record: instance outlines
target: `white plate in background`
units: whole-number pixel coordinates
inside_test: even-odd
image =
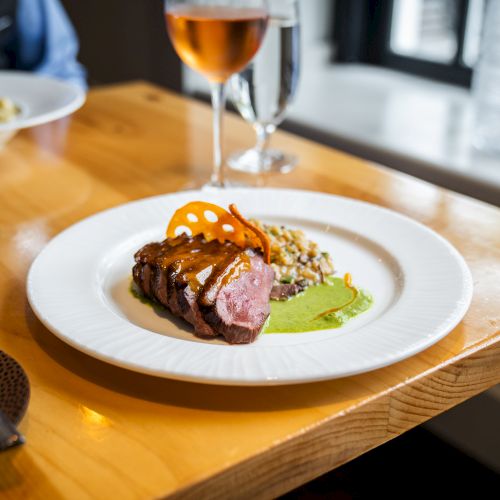
[[[85,92],[77,85],[63,81],[22,71],[0,71],[0,98],[10,98],[22,111],[13,119],[4,123],[0,122],[0,133],[7,132],[43,124],[66,116],[72,113],[82,106],[85,101]]]

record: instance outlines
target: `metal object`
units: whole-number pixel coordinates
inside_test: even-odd
[[[4,413],[0,409],[0,452],[7,449],[24,443],[24,437],[19,433],[14,425]]]
[[[28,379],[26,374],[20,365],[11,357],[4,352],[0,350],[0,451],[24,443],[24,437],[17,431],[16,427],[20,422],[27,408],[30,394],[30,388]]]

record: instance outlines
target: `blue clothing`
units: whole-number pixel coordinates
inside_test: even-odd
[[[78,38],[69,18],[58,0],[18,0],[16,20],[16,69],[24,70],[61,79],[72,82],[86,89],[86,73],[84,67],[76,60],[79,48]]]

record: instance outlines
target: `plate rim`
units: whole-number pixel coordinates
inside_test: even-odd
[[[295,377],[290,375],[286,378],[248,379],[193,375],[168,371],[162,371],[129,361],[114,358],[79,343],[54,327],[38,307],[33,289],[33,276],[40,257],[51,245],[68,232],[89,221],[113,212],[118,212],[125,206],[131,207],[181,195],[203,195],[210,191],[217,191],[212,188],[208,190],[193,190],[162,194],[131,201],[108,208],[87,217],[65,228],[52,238],[33,261],[28,272],[27,285],[28,301],[35,314],[45,327],[63,341],[80,351],[95,358],[119,367],[154,376],[172,379],[213,385],[254,386],[284,385],[315,382],[350,376],[378,369],[401,361],[421,352],[436,343],[450,333],[461,320],[470,306],[473,293],[472,275],[464,258],[448,240],[424,224],[408,216],[391,209],[365,201],[339,195],[308,190],[273,188],[235,188],[223,190],[226,192],[246,192],[250,193],[278,191],[287,195],[298,196],[302,195],[317,196],[362,205],[379,212],[389,214],[412,226],[416,226],[444,245],[455,258],[455,262],[459,265],[463,282],[463,297],[439,332],[432,335],[423,337],[411,349],[371,365],[368,369],[364,368],[348,370],[339,375],[328,374],[304,378],[302,374]],[[171,341],[184,342],[184,341],[170,337]],[[136,328],[148,331],[138,326],[128,322]],[[265,346],[271,348],[277,346]]]

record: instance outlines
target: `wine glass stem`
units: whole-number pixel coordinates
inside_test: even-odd
[[[224,174],[222,148],[223,116],[225,107],[226,91],[226,83],[211,82],[211,87],[213,115],[213,169],[211,177],[211,186],[224,187]]]
[[[268,146],[270,134],[266,127],[260,124],[256,124],[255,128],[257,139],[256,149],[260,157],[264,153]]]

